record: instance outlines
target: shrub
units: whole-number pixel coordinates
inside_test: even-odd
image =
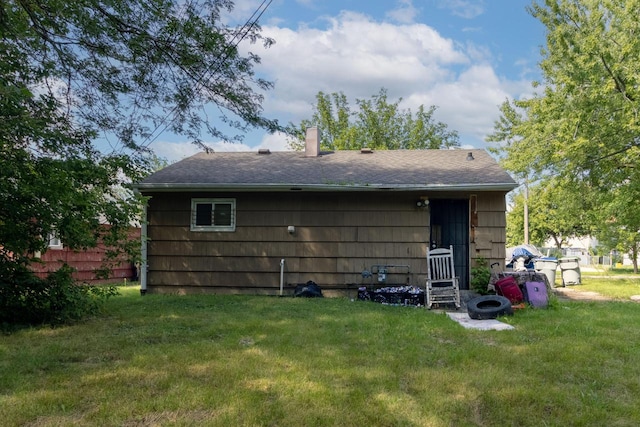
[[[56,325],[74,322],[97,313],[108,298],[119,294],[115,286],[105,286],[101,287],[77,284],[72,277],[73,269],[67,265],[50,274],[44,279],[39,278],[23,264],[7,262],[0,262],[0,323],[7,325],[34,325],[43,324]]]
[[[475,265],[470,269],[470,286],[472,290],[482,295],[489,293],[487,289],[491,276],[491,270],[486,259],[482,257],[478,257],[475,261]]]

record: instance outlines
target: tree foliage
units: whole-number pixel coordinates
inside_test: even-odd
[[[595,223],[592,217],[594,210],[591,202],[588,197],[590,191],[576,187],[576,183],[562,180],[558,178],[553,178],[541,181],[529,187],[526,195],[529,213],[529,240],[535,245],[543,247],[548,239],[552,239],[558,250],[572,238],[591,235],[594,231],[590,225]],[[513,204],[507,215],[507,245],[515,246],[524,242],[524,214],[525,193],[519,193],[513,197]]]
[[[318,126],[321,131],[321,148],[325,150],[353,150],[365,147],[376,149],[436,149],[459,146],[457,131],[449,130],[447,125],[434,119],[435,106],[426,109],[421,105],[415,113],[410,110],[402,110],[399,106],[401,99],[395,102],[389,102],[386,89],[381,89],[379,93],[368,99],[356,99],[357,110],[353,111],[346,97],[342,92],[327,94],[323,92],[318,92],[312,118],[303,120],[297,125],[290,123],[287,130],[292,137],[290,147],[299,150],[303,149],[307,127]]]
[[[640,197],[640,181],[633,181],[624,186],[613,187],[609,192],[603,192],[600,204],[600,208],[596,211],[599,222],[601,226],[597,228],[596,236],[603,245],[610,249],[614,249],[620,252],[629,254],[633,264],[634,272],[638,273],[638,255],[640,255],[640,216],[637,211],[636,206]]]
[[[254,23],[234,28],[226,25],[222,15],[232,10],[233,2],[226,0],[187,2],[168,0],[123,0],[42,1],[0,0],[0,196],[0,261],[9,263],[16,262],[28,263],[33,252],[46,250],[49,234],[56,233],[67,247],[81,249],[103,243],[114,248],[113,255],[124,249],[132,250],[140,245],[128,241],[128,228],[140,215],[140,202],[127,185],[140,179],[149,169],[147,148],[160,131],[167,129],[187,136],[198,144],[203,129],[214,136],[234,141],[250,126],[277,129],[277,123],[262,116],[260,91],[271,88],[271,83],[255,77],[252,66],[260,60],[256,54],[240,55],[238,45],[242,39],[261,43],[267,48],[273,41],[260,35],[260,28]],[[219,127],[211,119],[205,105],[215,105],[220,113]],[[98,139],[110,141],[112,148],[106,149],[95,144]]]
[[[609,225],[630,229],[640,222],[635,217],[640,215],[632,205],[620,206],[607,219],[602,216],[611,211],[607,204],[612,201],[606,194],[617,194],[618,200],[633,200],[634,186],[640,179],[638,165],[640,157],[640,24],[637,18],[640,13],[640,1],[587,0],[546,0],[531,4],[530,13],[544,24],[547,30],[546,46],[542,51],[541,72],[544,79],[536,83],[539,92],[530,98],[504,103],[501,108],[502,115],[489,140],[503,142],[501,149],[507,169],[531,180],[556,178],[573,184],[558,188],[556,198],[561,200],[567,188],[574,190],[573,199],[587,198],[598,203],[591,218],[597,231],[603,232]],[[619,209],[623,209],[629,214],[621,215]]]
[[[640,151],[638,111],[640,67],[640,28],[637,18],[640,6],[637,2],[622,2],[591,0],[546,0],[544,5],[534,2],[530,12],[547,27],[547,44],[540,67],[544,78],[540,87],[542,92],[529,99],[516,101],[511,105],[503,105],[502,114],[508,125],[504,127],[508,133],[502,135],[507,144],[505,148],[514,169],[552,172],[558,174],[575,175],[599,185],[610,185],[612,177],[617,183],[637,173],[631,165],[635,165]],[[514,108],[522,109],[520,113],[514,113]]]

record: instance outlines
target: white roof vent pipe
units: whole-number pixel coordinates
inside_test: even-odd
[[[320,154],[320,130],[316,127],[311,127],[306,129],[305,148],[305,157],[318,157]]]

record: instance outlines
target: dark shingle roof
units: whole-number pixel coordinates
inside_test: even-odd
[[[337,191],[341,190],[412,189],[421,190],[428,189],[511,190],[518,185],[485,150],[475,149],[469,150],[459,149],[455,150],[394,150],[365,153],[358,151],[340,151],[324,153],[317,157],[306,157],[304,152],[275,152],[268,154],[247,152],[200,153],[169,166],[150,176],[136,186],[142,191],[149,190],[175,191],[192,190],[289,190],[293,188]],[[466,160],[470,152],[475,160]]]

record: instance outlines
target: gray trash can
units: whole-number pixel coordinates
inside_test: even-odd
[[[534,260],[534,267],[536,272],[540,272],[544,274],[547,278],[550,286],[553,287],[555,286],[556,272],[558,265],[558,260],[555,258],[538,258]]]
[[[579,257],[564,257],[559,259],[559,266],[562,273],[562,278],[563,286],[581,284],[581,276],[579,264]]]

